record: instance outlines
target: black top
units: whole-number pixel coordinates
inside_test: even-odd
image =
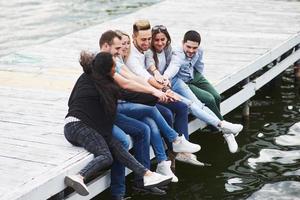
[[[81,121],[97,131],[108,141],[110,140],[115,117],[116,113],[111,113],[111,116],[107,116],[104,111],[103,99],[100,93],[96,89],[96,87],[91,77],[87,74],[83,73],[79,78],[76,83],[69,98],[68,104],[69,108],[68,113],[66,117],[73,116],[81,120]],[[121,99],[137,103],[141,103],[154,106],[157,102],[157,98],[152,95],[147,94],[143,93],[131,92],[132,91],[120,90]],[[117,103],[115,101],[111,103]]]

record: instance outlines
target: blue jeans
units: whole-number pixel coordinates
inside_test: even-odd
[[[173,142],[178,137],[178,133],[170,127],[155,106],[149,106],[141,104],[126,102],[122,102],[124,103],[119,103],[117,108],[118,112],[125,114],[127,116],[137,119],[142,119],[146,117],[149,117],[153,119],[164,136],[169,142]]]
[[[150,134],[150,142],[152,147],[155,154],[156,159],[158,163],[162,161],[163,161],[167,160],[167,156],[165,151],[165,147],[163,143],[162,137],[160,133],[160,131],[156,123],[153,119],[149,117],[146,117],[142,119],[143,122],[149,126],[151,131]]]
[[[172,90],[181,95],[182,96],[181,101],[189,106],[190,112],[196,117],[201,120],[210,125],[212,125],[217,128],[219,123],[220,123],[220,119],[207,107],[199,100],[184,81],[176,77],[175,76],[172,80]]]
[[[122,113],[130,117],[140,120],[144,121],[150,128],[151,132],[150,137],[150,141],[156,156],[157,161],[159,162],[167,159],[167,157],[165,153],[165,150],[160,133],[160,131],[163,135],[170,143],[174,141],[178,136],[178,135],[168,124],[162,116],[156,107],[143,105],[141,104],[127,102],[123,102],[118,104],[118,112]]]
[[[145,124],[139,121],[119,113],[117,113],[114,127],[113,128],[113,136],[122,143],[122,145],[128,149],[129,147],[129,134],[133,141],[133,147],[135,158],[145,167],[149,169],[150,167],[150,156],[149,152],[150,140],[150,131],[149,127]],[[111,192],[112,196],[125,196],[125,166],[116,160],[111,167]],[[143,186],[143,180],[142,176],[135,176],[135,184],[138,186]]]
[[[189,139],[188,128],[188,105],[184,103],[179,101],[177,102],[163,103],[157,104],[157,107],[158,109],[161,113],[170,126],[173,126],[174,129],[177,133],[182,134],[184,135],[187,140]],[[166,111],[161,109],[161,107],[164,107],[168,109],[172,114],[172,121],[170,121],[169,116],[170,114]]]

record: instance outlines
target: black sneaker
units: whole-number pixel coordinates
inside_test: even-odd
[[[162,196],[160,195],[165,195],[167,194],[165,190],[160,189],[157,187],[147,188],[143,187],[139,187],[133,186],[133,188],[132,188],[134,192],[141,194],[146,194],[157,195]]]

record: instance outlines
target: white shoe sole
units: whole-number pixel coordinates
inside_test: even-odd
[[[149,185],[144,185],[144,188],[150,188],[164,186],[170,183],[172,179],[172,177],[171,177],[167,179],[158,183],[153,184]]]
[[[66,176],[64,180],[65,184],[70,187],[74,189],[77,193],[83,196],[85,196],[89,195],[89,192],[86,187],[85,187],[79,182],[75,180],[68,176]]]
[[[177,156],[174,158],[178,161],[193,165],[198,166],[204,166],[205,164],[201,162],[196,159],[190,158],[184,158],[180,156],[177,157]]]

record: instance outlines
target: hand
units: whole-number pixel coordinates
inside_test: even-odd
[[[160,102],[165,103],[167,103],[169,98],[165,93],[159,90],[155,90],[153,93],[154,96],[158,97]]]
[[[165,86],[170,87],[171,87],[171,83],[170,83],[169,79],[164,79],[162,84]]]
[[[163,75],[163,85],[166,86],[171,87],[171,83],[169,79],[166,75]]]
[[[171,101],[180,101],[181,99],[179,95],[171,90],[170,88],[169,90],[167,90],[165,94],[170,98],[171,98]]]
[[[158,70],[155,70],[153,73],[154,77],[156,81],[162,84],[164,83],[164,78],[160,73]]]

